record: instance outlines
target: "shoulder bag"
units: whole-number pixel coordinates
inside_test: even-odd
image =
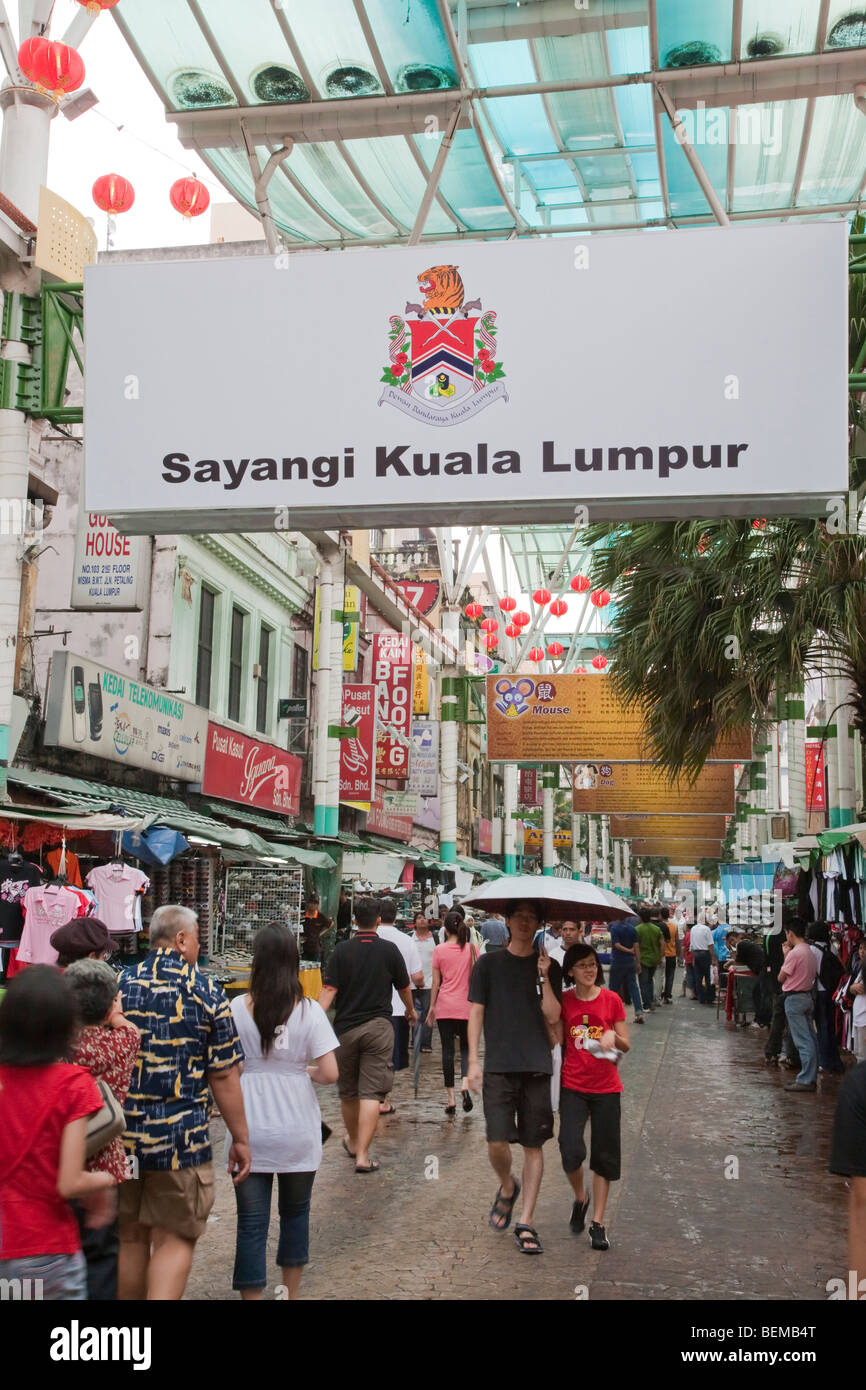
[[[123,1109],[107,1082],[103,1080],[95,1080],[102,1102],[100,1109],[88,1117],[86,1135],[85,1156],[88,1160],[124,1132],[126,1125]]]

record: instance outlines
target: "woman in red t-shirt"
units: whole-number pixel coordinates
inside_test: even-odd
[[[76,1220],[67,1202],[76,1196],[96,1204],[102,1191],[114,1186],[114,1177],[108,1172],[87,1172],[84,1168],[87,1117],[101,1108],[102,1100],[94,1080],[84,1069],[58,1060],[69,1053],[78,1025],[73,995],[62,974],[52,965],[31,965],[11,982],[0,1006],[0,1133],[4,1137],[0,1154],[0,1278],[34,1281],[31,1295],[44,1301],[86,1300],[86,1268]],[[109,1213],[93,1211],[97,1223]]]
[[[557,1027],[565,1046],[561,1077],[559,1144],[563,1167],[575,1194],[570,1224],[571,1230],[578,1235],[584,1230],[590,1201],[585,1191],[583,1166],[587,1153],[584,1135],[587,1119],[591,1124],[590,1168],[593,1173],[593,1219],[589,1232],[593,1249],[606,1250],[610,1247],[603,1222],[610,1184],[620,1178],[620,1094],[623,1088],[618,1068],[619,1055],[609,1058],[595,1054],[602,1052],[626,1053],[630,1048],[623,1002],[619,995],[603,987],[604,976],[597,953],[589,944],[579,943],[567,949],[563,962],[563,985],[572,980],[575,988],[563,990],[561,1019]]]

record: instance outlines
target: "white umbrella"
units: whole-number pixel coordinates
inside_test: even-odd
[[[627,902],[615,894],[588,882],[550,876],[528,875],[511,875],[501,877],[480,887],[473,889],[462,898],[464,906],[484,907],[492,911],[503,911],[506,903],[516,900],[528,900],[537,904],[540,920],[588,920],[611,921],[637,915]]]

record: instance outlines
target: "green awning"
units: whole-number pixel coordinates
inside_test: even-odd
[[[11,768],[8,772],[8,782],[40,792],[65,805],[81,807],[89,811],[104,810],[111,806],[120,806],[137,816],[144,816],[149,826],[161,824],[220,846],[247,853],[251,857],[266,855],[311,867],[334,868],[336,860],[323,852],[295,848],[266,840],[254,832],[229,825],[192,810],[183,802],[176,799],[157,796],[135,789],[87,781],[45,771]]]
[[[403,857],[418,863],[423,857],[422,852],[416,847],[397,840],[393,840],[373,834],[366,835],[359,848],[359,852],[363,852],[365,847],[371,850],[382,851],[394,856]]]
[[[482,876],[486,879],[491,880],[502,876],[503,870],[488,863],[466,856],[457,856],[456,867],[463,869]]]
[[[266,832],[268,835],[292,839],[300,838],[299,834],[294,828],[289,826],[284,818],[260,812],[226,801],[213,800],[209,802],[202,802],[201,811],[207,814],[232,819]]]

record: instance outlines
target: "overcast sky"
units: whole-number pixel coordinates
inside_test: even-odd
[[[213,202],[232,202],[231,196],[176,138],[173,125],[166,121],[162,103],[125,43],[109,11],[98,17],[78,49],[86,67],[86,83],[100,99],[98,105],[72,123],[59,114],[53,121],[49,177],[50,188],[95,221],[101,250],[105,243],[106,218],[93,204],[91,191],[94,180],[104,173],[118,173],[131,180],[137,198],[130,212],[118,216],[114,244],[118,248],[199,244],[210,240],[210,212],[189,221],[172,209],[168,191],[175,180],[193,172],[208,186]],[[75,0],[56,0],[51,26],[51,38],[61,39],[80,7]],[[6,0],[10,21],[17,25],[17,5]]]

